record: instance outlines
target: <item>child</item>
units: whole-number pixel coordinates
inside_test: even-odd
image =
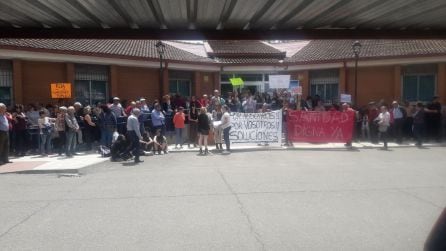
[[[175,128],[176,135],[175,140],[175,148],[182,148],[182,137],[185,125],[185,119],[184,108],[180,106],[178,109],[178,112],[174,115],[173,120],[173,121]]]
[[[168,153],[167,146],[167,142],[166,137],[161,135],[161,130],[157,128],[156,133],[154,139],[154,154],[158,154],[157,153],[161,155],[162,154],[161,150],[162,151],[166,154]]]

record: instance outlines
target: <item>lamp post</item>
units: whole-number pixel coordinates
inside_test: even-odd
[[[159,56],[160,64],[160,71],[159,82],[159,86],[160,100],[162,100],[163,92],[163,57],[165,50],[165,45],[161,42],[163,41],[158,41],[155,45]]]
[[[355,83],[354,100],[354,105],[357,106],[357,90],[358,86],[357,75],[358,62],[360,51],[362,46],[360,42],[359,41],[355,41],[352,46],[353,52],[355,56]]]

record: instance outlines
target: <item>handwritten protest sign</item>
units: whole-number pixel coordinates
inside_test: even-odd
[[[269,75],[269,87],[272,88],[284,88],[288,89],[290,86],[290,75]]]
[[[230,142],[233,143],[260,143],[264,142],[275,143],[281,143],[282,123],[282,115],[281,111],[273,111],[275,112],[259,113],[231,113],[231,119]]]
[[[51,98],[55,99],[64,98],[71,98],[71,83],[51,83],[50,88],[51,86]]]
[[[288,137],[289,141],[302,142],[318,143],[337,142],[346,142],[351,141],[353,132],[354,112],[327,112],[305,111],[288,111],[287,121]]]

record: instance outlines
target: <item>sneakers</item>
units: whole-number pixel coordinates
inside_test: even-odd
[[[222,154],[225,155],[229,155],[230,153],[230,151],[224,150],[223,150]]]

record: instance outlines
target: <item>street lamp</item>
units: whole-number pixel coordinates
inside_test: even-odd
[[[359,41],[355,41],[352,46],[353,52],[355,56],[355,84],[354,101],[354,105],[357,106],[357,86],[357,74],[358,62],[360,51],[362,46],[360,42]]]
[[[165,52],[165,47],[164,43],[161,42],[163,41],[158,41],[155,45],[159,56],[160,64],[160,69],[159,86],[160,100],[162,100],[163,92],[163,56]]]

